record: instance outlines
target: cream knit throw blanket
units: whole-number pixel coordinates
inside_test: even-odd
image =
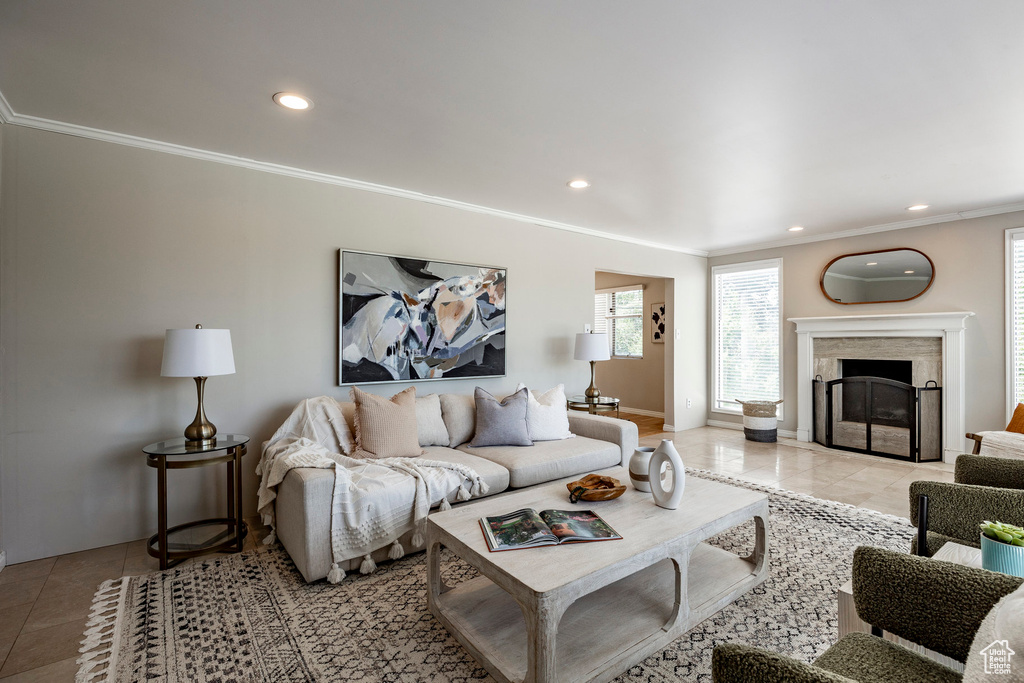
[[[302,467],[333,469],[335,473],[331,530],[333,565],[327,579],[336,584],[346,576],[340,563],[363,556],[360,572],[369,573],[376,568],[370,555],[373,551],[391,544],[390,558],[397,559],[405,554],[397,540],[404,532],[415,531],[413,545],[422,545],[426,519],[431,507],[439,503],[443,509],[449,508],[448,496],[458,490],[456,499],[461,501],[485,494],[489,488],[474,470],[463,465],[417,458],[392,458],[369,461],[354,459],[329,450],[322,441],[335,445],[334,430],[319,429],[315,426],[344,420],[335,402],[327,396],[301,402],[289,419],[263,447],[263,453],[256,472],[261,478],[258,496],[258,508],[264,522],[276,531],[273,503],[276,497],[276,488],[291,469]],[[274,541],[273,533],[266,542]]]

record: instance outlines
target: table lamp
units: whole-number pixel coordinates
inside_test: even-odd
[[[208,376],[234,374],[235,370],[229,329],[205,329],[196,324],[195,329],[166,329],[161,375],[168,377],[194,377],[197,386],[198,406],[194,421],[184,430],[185,440],[198,446],[213,443],[217,428],[206,418],[203,402],[205,382]]]
[[[600,395],[600,391],[595,385],[595,361],[610,360],[608,336],[606,333],[580,333],[576,335],[574,359],[589,361],[591,366],[591,382],[585,394],[588,399],[597,399]]]

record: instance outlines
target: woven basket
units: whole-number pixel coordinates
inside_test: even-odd
[[[772,443],[777,441],[777,406],[783,400],[773,401],[760,400],[750,401],[735,401],[743,406],[743,422],[745,436],[747,440],[758,442]]]
[[[751,401],[745,401],[735,400],[735,402],[741,404],[743,408],[743,415],[745,416],[765,418],[777,416],[777,405],[783,402],[782,400],[774,401],[759,400]]]

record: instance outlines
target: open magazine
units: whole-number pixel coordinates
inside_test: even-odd
[[[622,538],[606,522],[590,510],[545,510],[538,512],[532,509],[522,509],[497,517],[485,517],[480,519],[480,524],[491,552],[560,544],[562,543],[613,540]]]

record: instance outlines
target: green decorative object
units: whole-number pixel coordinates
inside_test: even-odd
[[[998,522],[985,521],[980,526],[982,531],[981,538],[982,564],[984,569],[1003,573],[1018,577],[1024,577],[1024,528]]]

